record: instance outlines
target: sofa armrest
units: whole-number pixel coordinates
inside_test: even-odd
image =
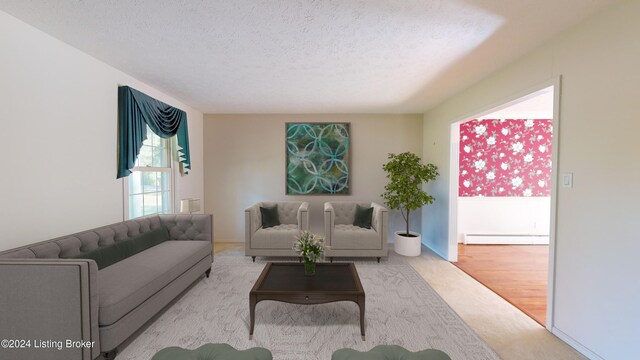
[[[77,359],[88,360],[96,358],[100,353],[100,347],[98,327],[98,269],[95,261],[83,259],[0,259],[0,324],[0,339],[47,340],[62,341],[62,349],[54,348],[36,348],[33,343],[30,348],[0,350],[8,358]],[[88,342],[89,348],[66,348],[66,340]]]
[[[169,237],[173,240],[192,240],[209,241],[213,247],[213,215],[209,214],[159,214],[160,221],[169,231]]]
[[[297,214],[298,226],[298,230],[301,231],[308,231],[309,229],[309,206],[308,202],[302,202],[302,203],[299,208]]]
[[[331,247],[331,241],[333,236],[335,217],[335,211],[333,205],[329,202],[325,202],[324,207],[324,228],[325,242]]]
[[[158,216],[162,224],[167,227],[170,239],[175,240],[188,241],[192,240],[203,241],[207,241],[211,244],[212,252],[211,256],[213,257],[214,242],[213,231],[213,214],[159,214]]]

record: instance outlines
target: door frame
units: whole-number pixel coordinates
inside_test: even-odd
[[[459,143],[453,140],[461,122],[474,118],[478,118],[511,105],[534,93],[552,86],[554,90],[553,112],[552,167],[551,181],[550,212],[549,247],[547,299],[547,310],[546,327],[550,332],[554,325],[555,266],[556,260],[557,207],[557,199],[559,159],[559,144],[561,89],[562,77],[558,76],[537,85],[516,93],[470,114],[456,119],[450,126],[450,159],[449,218],[448,241],[448,261],[454,262],[458,261],[458,216],[459,160]]]

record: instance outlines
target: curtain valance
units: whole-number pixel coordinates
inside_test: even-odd
[[[147,137],[147,124],[154,133],[163,138],[169,138],[176,135],[178,148],[177,152],[179,161],[185,174],[191,169],[190,160],[187,117],[185,112],[153,98],[128,86],[119,86],[118,91],[118,113],[119,117],[118,134],[118,169],[117,178],[125,177],[129,175],[141,150],[142,144]]]

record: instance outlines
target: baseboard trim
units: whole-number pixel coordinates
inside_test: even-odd
[[[493,235],[473,234],[463,234],[463,238],[462,242],[465,244],[483,244],[524,245],[549,245],[549,235],[507,235],[497,234]]]
[[[551,332],[556,336],[566,343],[585,356],[591,360],[605,360],[603,358],[587,348],[574,339],[570,336],[555,327],[552,327]]]

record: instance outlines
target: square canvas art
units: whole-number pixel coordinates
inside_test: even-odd
[[[346,195],[350,194],[350,123],[286,123],[286,194],[291,195],[335,194]]]

